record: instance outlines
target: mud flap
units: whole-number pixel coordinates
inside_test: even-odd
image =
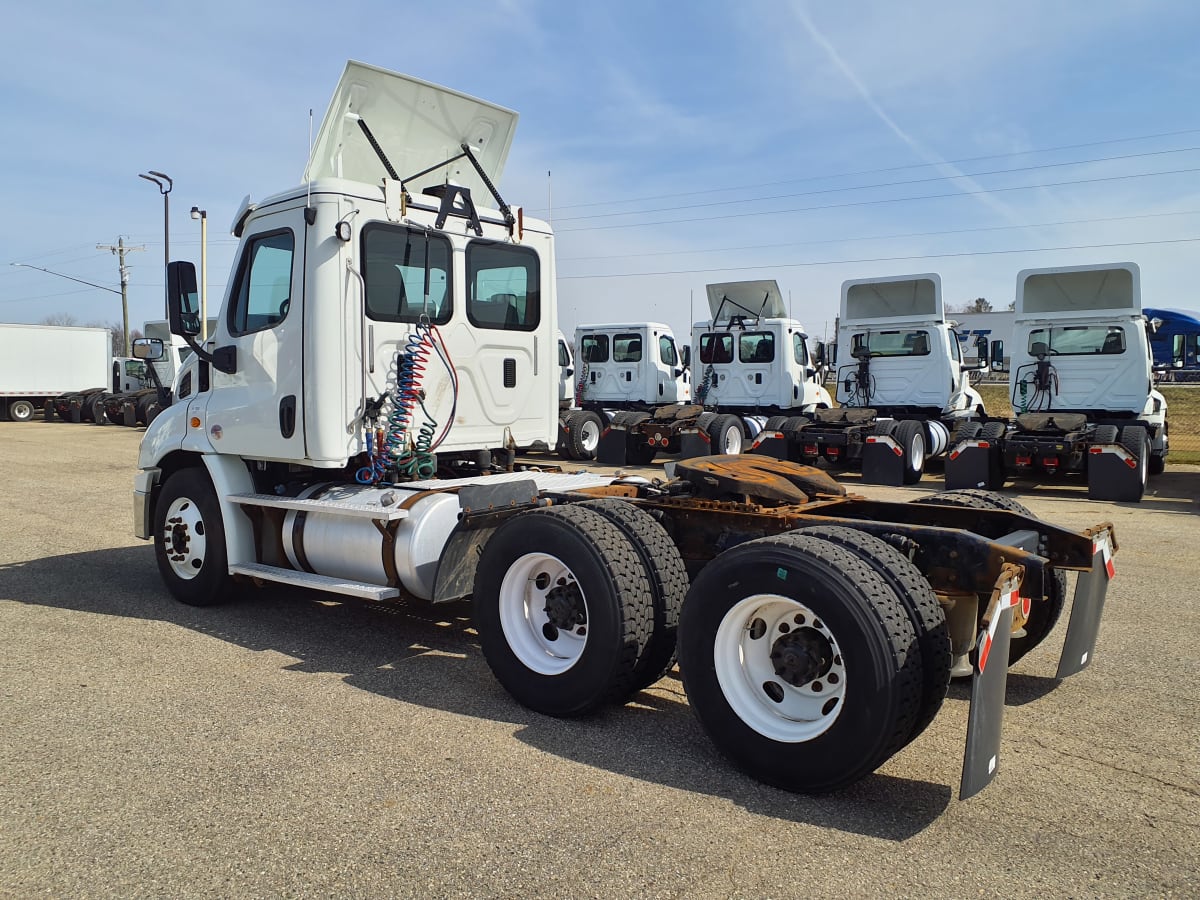
[[[1006,565],[983,618],[975,646],[971,653],[973,670],[966,748],[960,785],[959,798],[964,800],[980,792],[992,781],[998,771],[1014,605],[1020,602],[1018,591],[1021,577],[1019,568]]]
[[[69,405],[68,410],[68,421],[72,423],[77,424],[81,422],[82,410],[82,403],[73,400]]]
[[[780,431],[762,431],[754,440],[747,452],[770,457],[781,460],[789,460],[788,440]]]
[[[137,423],[137,416],[135,404],[125,403],[122,409],[122,420],[124,425],[128,427],[135,427]]]
[[[1109,534],[1105,534],[1095,540],[1091,571],[1078,575],[1068,627],[1056,677],[1061,680],[1079,672],[1091,662],[1098,636],[1108,583],[1115,573],[1112,562],[1112,547]]]
[[[974,489],[988,489],[995,483],[993,479],[995,474],[992,469],[997,456],[988,442],[969,440],[957,444],[947,456],[945,462],[945,485],[947,490]]]
[[[865,483],[899,486],[904,485],[904,450],[892,437],[884,435],[872,435],[866,438],[862,454],[862,478]]]
[[[1137,460],[1122,445],[1094,445],[1089,448],[1087,472],[1088,500],[1130,501],[1135,502],[1142,500],[1143,492]]]
[[[687,459],[710,456],[712,452],[710,438],[706,433],[699,431],[688,431],[682,433],[680,437],[680,459]]]
[[[596,462],[603,465],[620,466],[626,466],[628,433],[624,427],[613,425],[607,425],[602,432],[597,446],[596,457]]]

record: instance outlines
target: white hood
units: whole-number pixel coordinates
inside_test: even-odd
[[[341,178],[376,185],[389,174],[357,122],[364,120],[401,180],[461,153],[460,144],[467,143],[486,174],[495,184],[501,176],[519,116],[514,111],[411,77],[350,60],[346,66],[323,119],[303,177],[305,182],[328,177]],[[464,157],[405,183],[410,192],[417,195],[423,188],[451,181],[470,188],[475,202],[490,205],[490,193],[469,161]]]
[[[773,280],[755,280],[706,285],[706,289],[712,322],[728,321],[731,316],[747,316],[761,318],[787,318],[788,316],[777,282]]]

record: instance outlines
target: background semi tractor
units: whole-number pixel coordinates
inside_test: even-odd
[[[996,774],[1007,665],[1043,640],[1064,607],[1067,569],[1080,573],[1058,674],[1071,675],[1092,659],[1114,546],[1110,525],[1078,533],[1035,518],[1014,502],[976,491],[933,496],[932,502],[892,503],[853,497],[821,471],[763,457],[723,456],[679,462],[670,481],[514,469],[512,449],[555,440],[559,412],[553,236],[547,224],[509,206],[495,187],[512,139],[517,114],[443,88],[358,63],[349,63],[330,103],[301,185],[244,205],[235,220],[239,249],[213,340],[200,347],[194,266],[168,264],[168,306],[173,330],[192,344],[173,403],[148,426],[141,444],[134,494],[135,532],[152,541],[166,588],[182,602],[203,606],[230,599],[240,584],[278,583],[374,600],[452,601],[470,598],[483,657],[515,700],[546,715],[570,718],[626,701],[678,662],[690,705],[720,750],[751,776],[791,790],[829,791],[861,779],[921,733],[941,708],[956,655],[970,670],[972,694],[961,794],[975,794]]]
[[[111,383],[113,359],[111,330],[105,328],[12,324],[0,324],[0,418],[26,422],[42,412],[46,404],[61,395],[95,389],[103,391]]]
[[[1162,472],[1169,449],[1166,399],[1154,386],[1155,374],[1148,333],[1151,327],[1140,305],[1140,271],[1133,262],[1024,270],[1018,274],[1009,381],[1014,419],[982,426],[997,429],[991,433],[962,431],[946,465],[947,487],[1001,486],[1008,478],[1027,476],[1084,476],[1090,499],[1140,501],[1149,475]]]
[[[813,465],[822,460],[832,466],[861,465],[865,481],[876,483],[914,483],[921,478],[927,460],[942,455],[963,423],[980,420],[986,415],[982,398],[970,383],[970,373],[988,368],[989,348],[985,337],[976,338],[977,363],[965,364],[954,321],[946,319],[938,274],[920,275],[849,280],[842,285],[836,352],[836,408],[817,408],[810,416],[771,421],[769,431],[755,444],[755,449]]]
[[[651,379],[645,380],[642,404],[612,419],[600,447],[599,459],[614,464],[649,462],[659,450],[687,457],[740,453],[759,432],[790,414],[810,413],[833,404],[823,385],[821,347],[813,347],[801,324],[788,316],[777,282],[771,279],[706,285],[711,318],[693,325],[689,357],[674,370],[678,377],[691,377],[690,403],[677,391],[678,402],[667,401],[663,396],[663,377],[656,386]],[[604,402],[611,402],[632,385],[632,377],[608,382]],[[667,347],[659,346],[660,353],[666,358]]]

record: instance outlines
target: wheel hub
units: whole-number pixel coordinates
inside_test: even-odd
[[[835,654],[831,643],[824,635],[812,628],[802,628],[781,635],[772,646],[770,658],[778,678],[795,687],[800,687],[826,675],[832,668]]]
[[[544,611],[549,621],[546,625],[556,631],[560,629],[570,631],[586,625],[586,611],[581,593],[576,584],[557,585],[546,593]]]
[[[172,552],[176,554],[182,554],[186,553],[190,540],[190,536],[189,531],[186,525],[179,521],[172,526],[169,537]]]

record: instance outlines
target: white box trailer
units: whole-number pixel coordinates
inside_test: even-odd
[[[28,422],[50,399],[66,393],[106,387],[112,378],[112,332],[105,328],[16,324],[0,324],[0,418]]]

